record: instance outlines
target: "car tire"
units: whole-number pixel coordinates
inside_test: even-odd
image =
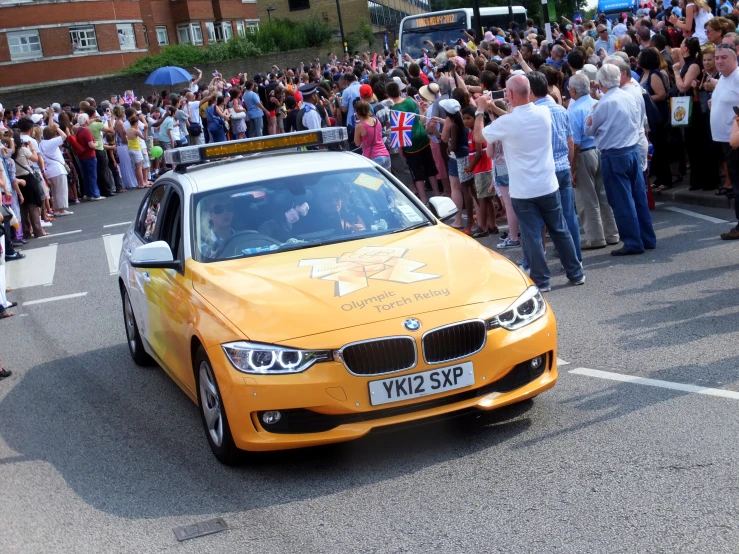
[[[122,296],[124,322],[127,338],[128,349],[132,359],[138,366],[150,366],[154,365],[154,361],[145,351],[128,293],[123,289]]]
[[[236,465],[243,460],[243,452],[236,447],[232,436],[217,381],[210,362],[204,349],[200,346],[194,359],[195,367],[195,376],[197,397],[202,421],[207,440],[214,455],[220,462],[226,465]]]

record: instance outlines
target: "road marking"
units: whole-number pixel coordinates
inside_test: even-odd
[[[7,285],[15,289],[27,287],[51,284],[53,283],[57,254],[57,245],[51,245],[25,251],[25,258],[6,265]]]
[[[117,273],[120,255],[122,248],[122,242],[124,234],[113,235],[103,236],[104,245],[110,273]]]
[[[73,234],[80,233],[83,231],[81,230],[75,230],[73,231],[63,232],[59,233],[49,234],[45,236],[39,237],[42,238],[52,238],[60,236]]]
[[[700,219],[714,223],[729,223],[728,220],[721,219],[688,210],[676,207],[669,206],[664,209],[666,210]]]
[[[128,221],[124,222],[117,223],[105,225],[104,224],[103,228],[108,228],[126,225],[128,225],[132,222],[131,221]]]
[[[26,306],[38,304],[50,302],[62,300],[74,298],[86,296],[88,292],[84,292],[80,293],[75,293],[71,294],[45,298],[31,301],[23,302],[22,306]]]
[[[693,385],[640,377],[585,368],[577,368],[569,371],[571,373],[604,379],[662,388],[712,396],[734,399],[739,400],[739,392],[722,389],[710,388]]]
[[[559,358],[557,358],[558,367],[559,366],[563,366],[568,365],[571,363]]]

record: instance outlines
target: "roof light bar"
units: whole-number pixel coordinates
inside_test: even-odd
[[[318,146],[346,141],[348,137],[347,129],[343,127],[331,127],[317,130],[311,130],[265,137],[238,140],[175,148],[164,152],[164,160],[166,164],[181,165],[190,165],[245,154],[301,147]]]

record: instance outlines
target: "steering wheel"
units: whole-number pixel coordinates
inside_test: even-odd
[[[223,255],[237,238],[243,237],[247,235],[250,235],[249,239],[257,242],[261,241],[267,243],[267,245],[274,245],[281,246],[282,243],[268,236],[253,230],[243,230],[232,235],[227,239],[226,239],[221,249],[221,255]],[[257,246],[261,246],[259,243]]]

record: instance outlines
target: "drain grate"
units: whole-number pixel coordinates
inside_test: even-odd
[[[228,530],[228,526],[223,518],[218,518],[174,528],[173,531],[178,541],[182,542],[183,541],[223,531]]]

